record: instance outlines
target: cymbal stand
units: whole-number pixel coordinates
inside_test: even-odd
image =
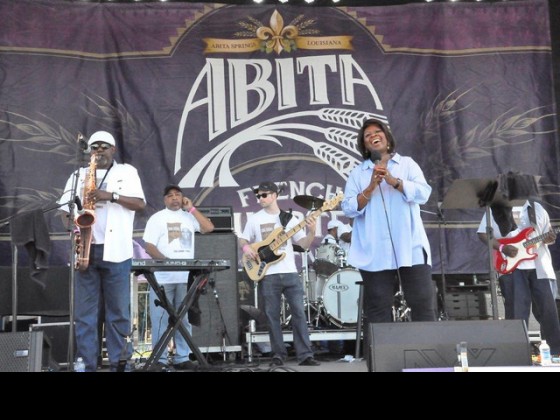
[[[441,273],[441,280],[439,284],[436,280],[437,290],[437,298],[438,320],[441,321],[448,320],[449,318],[446,308],[445,300],[446,288],[446,282],[445,263],[443,257],[444,253],[443,249],[444,243],[444,236],[443,227],[446,223],[444,214],[441,205],[443,203],[438,203],[437,212],[434,212],[421,209],[421,212],[437,216],[439,239],[439,254]]]
[[[393,322],[407,322],[411,321],[411,309],[407,304],[403,293],[402,286],[399,281],[399,290],[395,293],[394,298],[394,302],[392,310],[393,310]]]
[[[291,319],[291,315],[287,315],[287,305],[285,296],[282,293],[281,300],[281,323],[282,327],[285,327],[289,325]]]
[[[304,288],[304,296],[305,304],[307,308],[307,320],[308,326],[311,322],[311,309],[309,288],[310,286],[309,278],[308,255],[308,250],[304,250],[303,254],[302,263],[302,280]]]

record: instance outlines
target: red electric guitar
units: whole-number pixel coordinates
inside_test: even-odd
[[[532,226],[524,229],[514,237],[498,239],[499,244],[514,246],[519,251],[515,257],[509,257],[498,251],[495,251],[495,267],[499,274],[508,274],[515,270],[516,268],[522,261],[535,259],[538,255],[534,249],[538,243],[544,240],[548,233],[545,233],[529,239],[529,235],[535,230]],[[556,233],[560,232],[560,227],[552,230]]]

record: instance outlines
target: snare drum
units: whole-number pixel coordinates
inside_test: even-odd
[[[359,285],[355,283],[363,280],[358,270],[346,268],[338,271],[331,275],[324,284],[322,297],[324,307],[328,317],[331,322],[339,327],[349,326],[357,324],[358,316],[359,294]]]
[[[316,249],[314,267],[318,275],[329,276],[333,273],[338,270],[340,250],[343,252],[339,246],[335,244],[323,244]]]

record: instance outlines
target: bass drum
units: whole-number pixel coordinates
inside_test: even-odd
[[[360,286],[355,283],[363,280],[358,270],[346,268],[333,273],[327,280],[324,285],[322,299],[326,314],[331,323],[341,328],[346,327],[352,327],[357,325]]]

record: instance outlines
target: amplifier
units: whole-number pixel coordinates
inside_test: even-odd
[[[233,214],[231,206],[227,207],[196,207],[200,212],[211,220],[214,225],[214,232],[233,232]]]

